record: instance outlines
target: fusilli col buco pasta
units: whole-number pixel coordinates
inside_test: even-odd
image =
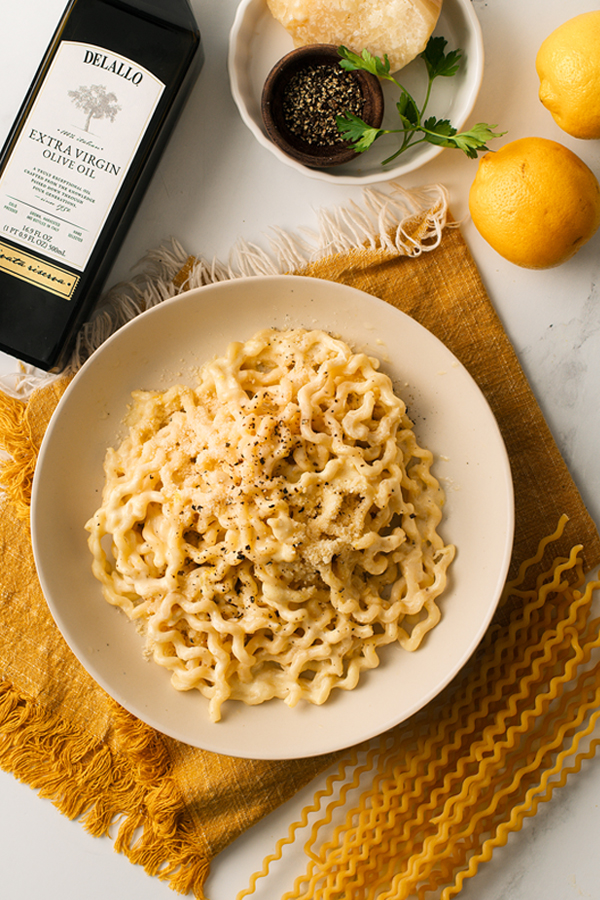
[[[415,651],[440,618],[438,602],[456,549],[438,535],[445,495],[431,471],[432,454],[418,445],[406,408],[376,360],[319,330],[267,330],[244,342],[230,344],[225,354],[202,367],[196,388],[178,385],[161,392],[135,391],[127,420],[128,434],[118,448],[107,450],[102,504],[86,525],[94,573],[108,602],[122,609],[145,636],[146,654],[170,672],[174,689],[200,691],[209,701],[210,721],[220,721],[224,701],[235,698],[251,705],[279,697],[292,707],[301,699],[321,705],[335,688],[353,690],[363,670],[378,667],[378,648],[397,641],[406,651]]]

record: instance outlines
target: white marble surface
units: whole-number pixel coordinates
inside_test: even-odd
[[[278,163],[256,143],[239,118],[229,91],[226,66],[228,34],[237,0],[192,0],[205,43],[206,61],[199,80],[123,246],[110,280],[122,279],[146,250],[173,236],[204,257],[226,259],[230,249],[241,237],[267,247],[269,229],[276,225],[292,231],[316,225],[317,210],[361,198],[360,188],[326,184],[303,176]],[[502,261],[479,237],[467,217],[467,195],[477,164],[455,151],[444,151],[437,159],[402,181],[408,187],[441,181],[449,188],[454,215],[463,220],[463,230],[489,293],[520,358],[555,437],[596,523],[600,525],[600,424],[597,399],[600,395],[600,233],[567,265],[545,272],[525,271]],[[59,899],[75,896],[91,900],[166,900],[173,895],[167,885],[151,878],[114,852],[110,839],[94,839],[11,776],[0,771],[0,896],[8,900]],[[597,848],[600,831],[600,765],[593,760],[497,854],[462,891],[466,900],[569,900],[573,898],[600,898],[600,859]],[[538,101],[534,57],[543,38],[565,19],[598,6],[591,0],[473,0],[483,30],[486,58],[484,83],[471,120],[497,123],[508,133],[504,141],[535,134],[564,142],[600,175],[600,142],[578,142],[562,133]],[[64,0],[1,0],[0,36],[0,141],[4,137],[64,5]],[[244,836],[216,860],[207,888],[211,900],[231,900],[286,828],[311,789]],[[291,860],[283,867],[280,885],[271,884],[264,897],[274,898],[290,887]],[[1,357],[0,375],[12,370],[14,361]]]

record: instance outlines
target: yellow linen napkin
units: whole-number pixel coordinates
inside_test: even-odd
[[[50,616],[35,574],[26,516],[35,459],[46,425],[67,381],[59,379],[35,392],[26,403],[4,395],[0,399],[1,444],[11,457],[1,476],[7,493],[0,511],[0,545],[4,565],[0,583],[0,765],[53,801],[63,813],[78,818],[93,835],[107,834],[109,825],[118,820],[115,847],[152,874],[169,881],[172,888],[200,897],[211,859],[232,840],[330,765],[339,754],[312,759],[266,762],[228,758],[189,747],[160,734],[127,714],[94,683],[68,650]],[[467,367],[484,392],[498,420],[511,459],[517,504],[515,545],[511,579],[566,513],[569,521],[554,541],[557,558],[568,557],[573,544],[583,544],[580,569],[588,571],[600,562],[600,538],[554,442],[458,229],[443,229],[435,210],[423,216],[416,212],[391,226],[389,219],[377,240],[356,239],[354,245],[293,269],[298,274],[340,281],[370,292],[404,310],[439,336]],[[452,762],[453,733],[438,729],[441,708],[435,703],[412,722],[393,731],[378,747],[395,779],[394,760],[420,760],[426,768],[433,764],[439,782]],[[512,606],[521,615],[539,600],[539,585],[525,583],[508,594],[495,629],[508,622],[508,648],[515,621],[508,618]],[[494,691],[489,678],[481,678],[481,664],[474,660],[444,694],[446,704],[456,713],[456,695],[447,691]],[[164,273],[157,277],[159,298],[206,280],[207,267],[192,256],[175,282],[164,288]],[[492,697],[479,716],[481,729],[461,728],[462,751],[478,753],[483,729],[498,721]],[[443,877],[451,881],[455,867],[465,866],[465,849],[442,864]],[[141,307],[156,302],[151,278],[137,289]],[[396,853],[393,843],[372,856],[385,868]],[[451,818],[452,805],[434,827],[443,835]],[[507,691],[519,695],[522,674],[519,669]],[[480,849],[486,838],[479,831],[471,840],[471,850]],[[408,844],[408,859],[420,853],[419,840]],[[435,764],[423,751],[424,742],[437,753]],[[526,645],[540,636],[521,629]],[[380,789],[381,773],[374,777],[373,790]],[[352,839],[344,858],[352,859]],[[232,274],[223,268],[218,278]],[[412,796],[419,805],[418,789]]]

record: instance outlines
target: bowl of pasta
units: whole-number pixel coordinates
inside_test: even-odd
[[[125,708],[163,733],[205,750],[252,758],[292,758],[331,752],[377,735],[421,709],[457,674],[482,638],[497,605],[509,564],[514,520],[510,468],[498,426],[478,386],[447,348],[414,320],[379,299],[341,284],[295,276],[238,278],[184,293],[139,316],[106,341],[73,379],[56,410],[42,444],[33,487],[32,540],[40,581],[51,611],[67,643],[93,678]]]

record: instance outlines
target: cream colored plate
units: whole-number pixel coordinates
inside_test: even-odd
[[[323,170],[309,168],[292,159],[271,142],[262,123],[261,110],[261,93],[267,76],[274,64],[293,48],[292,38],[281,24],[272,17],[265,0],[241,0],[230,34],[228,65],[232,95],[242,118],[257,140],[281,161],[309,177],[340,184],[365,184],[392,180],[427,163],[439,154],[443,148],[425,143],[409,149],[389,165],[382,167],[381,163],[398,148],[398,135],[389,135],[379,139],[368,152],[347,164]],[[471,0],[444,0],[434,35],[442,35],[448,42],[447,51],[460,48],[464,51],[460,70],[454,77],[435,79],[427,114],[449,119],[454,127],[460,130],[472,112],[483,78],[484,53],[481,29]],[[427,77],[424,61],[416,59],[394,76],[422,104],[427,84]],[[399,128],[396,106],[400,91],[393,83],[383,81],[382,85],[385,101],[384,128]]]
[[[41,449],[33,487],[32,533],[35,558],[44,594],[65,640],[92,677],[125,708],[160,731],[182,741],[213,751],[248,758],[291,758],[319,754],[342,748],[376,735],[410,716],[438,693],[461,668],[481,640],[496,607],[508,567],[513,537],[513,500],[510,470],[503,441],[486,401],[467,371],[434,336],[406,315],[374,297],[334,282],[291,276],[271,276],[228,281],[185,293],[144,313],[115,334],[87,362],[69,386],[52,419]],[[206,700],[197,693],[179,693],[171,687],[167,671],[142,659],[142,640],[124,614],[107,604],[93,575],[84,524],[100,503],[105,450],[123,436],[122,420],[133,389],[164,389],[180,381],[194,384],[194,370],[207,359],[223,352],[230,340],[245,340],[263,327],[324,328],[349,342],[353,348],[379,357],[408,406],[420,441],[436,454],[435,472],[446,489],[447,499],[442,535],[458,547],[447,591],[441,599],[442,620],[413,655],[392,646],[383,649],[381,667],[365,674],[354,692],[335,692],[324,706],[300,705],[291,710],[280,700],[249,708],[238,701],[225,703],[223,722],[210,724]]]

